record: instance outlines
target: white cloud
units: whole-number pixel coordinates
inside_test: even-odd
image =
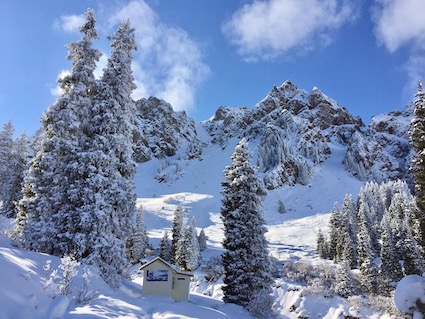
[[[79,32],[79,28],[84,24],[85,20],[85,16],[86,15],[82,14],[80,15],[70,15],[62,16],[61,15],[60,20],[56,20],[54,23],[54,27],[58,28],[68,33],[77,33]]]
[[[203,61],[201,51],[197,43],[190,39],[189,35],[184,30],[169,26],[162,22],[156,13],[142,0],[133,0],[111,15],[109,20],[110,24],[115,25],[125,19],[130,19],[132,26],[136,29],[135,33],[138,50],[135,54],[133,69],[137,87],[133,95],[135,99],[152,95],[161,98],[172,104],[174,110],[187,110],[193,107],[197,88],[210,72],[209,68]]]
[[[425,48],[425,21],[424,17],[425,9],[425,0],[376,0],[377,4],[373,11],[373,19],[376,24],[375,33],[379,41],[381,41],[387,48],[390,52],[394,52],[399,48],[410,43]]]
[[[296,50],[300,52],[308,51],[319,45],[328,45],[332,40],[332,33],[343,25],[357,18],[358,13],[356,9],[357,1],[337,0],[256,0],[251,4],[246,4],[234,13],[230,19],[223,24],[222,31],[238,49],[238,53],[248,60],[273,59],[280,55]]]
[[[408,100],[412,99],[413,95],[417,88],[417,84],[419,80],[425,80],[425,21],[424,17],[425,7],[425,0],[375,0],[375,5],[372,11],[372,19],[375,24],[375,33],[377,40],[387,48],[392,53],[403,47],[408,48],[408,59],[404,67],[408,77],[408,82],[404,90],[404,95],[409,97]]]

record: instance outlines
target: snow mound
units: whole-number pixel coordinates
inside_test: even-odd
[[[425,308],[425,277],[417,275],[408,275],[401,280],[398,284],[396,289],[394,298],[397,309],[404,313],[409,314],[413,314],[418,312],[420,306],[424,312]],[[419,318],[417,315],[415,318]]]

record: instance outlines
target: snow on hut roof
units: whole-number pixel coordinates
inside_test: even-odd
[[[194,276],[192,273],[186,272],[180,270],[175,266],[161,258],[161,257],[158,256],[156,257],[150,261],[144,264],[140,267],[140,270],[143,270],[144,268],[158,260],[159,261],[163,263],[170,268],[176,273],[180,275],[184,275],[193,277]]]

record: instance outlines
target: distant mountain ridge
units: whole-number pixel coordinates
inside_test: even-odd
[[[404,109],[373,117],[370,124],[366,125],[360,118],[354,116],[345,108],[316,88],[309,92],[299,88],[290,81],[285,81],[280,87],[274,86],[264,99],[251,108],[245,107],[219,107],[214,115],[208,120],[197,123],[184,112],[174,112],[170,104],[153,97],[136,101],[138,122],[140,130],[135,139],[137,146],[137,161],[142,162],[155,158],[198,159],[202,159],[202,150],[210,144],[218,144],[223,149],[227,148],[230,139],[244,137],[254,145],[252,151],[254,164],[258,166],[258,172],[262,177],[266,188],[274,189],[284,185],[307,184],[314,175],[316,170],[331,154],[331,143],[347,147],[342,166],[360,181],[373,180],[381,181],[401,178],[409,181],[411,177],[408,171],[412,154],[409,144],[409,131],[413,110],[411,106]],[[208,134],[198,132],[201,126]]]

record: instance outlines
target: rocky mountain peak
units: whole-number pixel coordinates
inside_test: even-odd
[[[180,112],[175,112],[170,104],[155,97],[144,98],[136,102],[136,114],[138,125],[138,130],[135,135],[136,153],[136,160],[139,162],[145,162],[153,157],[162,158],[178,155],[187,158],[199,157],[202,148],[201,143],[198,138],[194,120],[188,117],[184,111]]]
[[[139,131],[136,137],[138,162],[144,162],[154,157],[162,159],[183,160],[197,158],[202,160],[202,149],[209,144],[218,144],[223,149],[230,147],[237,141],[244,137],[250,142],[254,162],[258,167],[258,172],[268,189],[274,189],[283,185],[308,184],[323,162],[327,160],[333,148],[345,148],[345,154],[341,165],[354,176],[361,180],[374,180],[381,181],[400,178],[409,180],[409,168],[412,153],[409,145],[408,136],[409,125],[412,115],[412,107],[399,111],[373,117],[370,125],[365,125],[359,117],[355,117],[347,110],[316,87],[309,92],[299,88],[290,81],[286,81],[280,86],[274,86],[264,99],[251,108],[221,106],[210,119],[197,124],[183,112],[174,112],[170,104],[157,98],[142,99],[136,102]],[[208,134],[199,135],[197,131],[201,126]],[[173,166],[170,161],[165,167]],[[167,177],[160,180],[171,180]]]

